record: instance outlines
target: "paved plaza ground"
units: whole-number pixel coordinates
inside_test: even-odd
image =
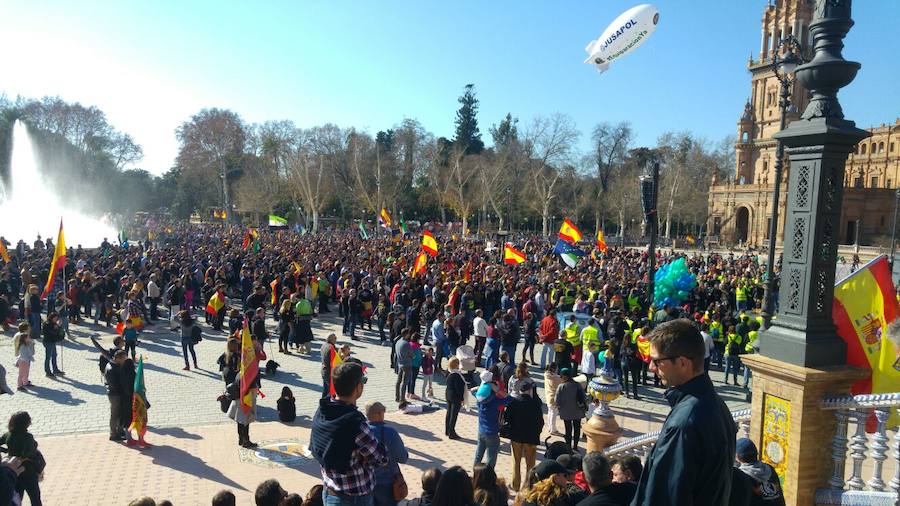
[[[287,490],[303,494],[320,480],[318,465],[306,452],[311,420],[321,393],[319,350],[323,338],[332,331],[340,335],[340,322],[333,313],[313,321],[315,339],[312,356],[285,355],[277,352],[277,343],[267,344],[265,351],[282,365],[274,377],[263,377],[259,411],[260,421],[251,425],[251,438],[262,446],[257,452],[238,448],[235,424],[222,413],[216,398],[224,388],[215,362],[224,349],[226,335],[204,326],[204,339],[197,347],[200,370],[184,371],[179,337],[162,321],[142,332],[139,352],[145,356],[145,382],[150,403],[148,440],[156,446],[141,451],[108,441],[109,407],[98,365],[98,355],[88,338],[93,335],[109,347],[114,336],[110,329],[89,324],[73,326],[60,360],[65,377],[48,378],[43,375],[43,346],[37,343],[37,360],[32,367],[33,390],[0,397],[0,420],[6,421],[14,411],[27,410],[33,418],[32,429],[48,462],[42,487],[46,505],[122,505],[140,495],[171,499],[175,505],[207,504],[215,492],[226,487],[238,494],[240,504],[251,504],[253,490],[264,478],[277,478]],[[377,332],[361,331],[357,342],[341,336],[338,343],[350,343],[355,355],[367,365],[368,382],[361,403],[378,400],[388,406],[387,421],[397,428],[410,452],[410,460],[403,468],[413,494],[418,494],[420,470],[434,466],[462,465],[470,470],[474,453],[477,420],[474,414],[461,414],[457,428],[463,440],[453,441],[443,438],[444,410],[412,416],[398,412],[394,397],[395,376],[389,366],[389,348],[378,344]],[[668,411],[659,388],[641,388],[642,402],[621,397],[611,404],[626,438],[658,428]],[[289,386],[297,399],[298,420],[291,425],[278,422],[275,405],[283,386]],[[722,374],[714,371],[711,376],[731,409],[747,406],[743,390],[721,384]],[[0,359],[7,369],[7,382],[15,386],[12,341],[9,334],[0,340]],[[512,475],[508,445],[503,443],[497,469],[500,476]],[[435,379],[435,405],[443,407],[443,382]],[[543,373],[532,367],[532,373],[541,387]],[[274,322],[270,322],[270,332],[275,333]]]

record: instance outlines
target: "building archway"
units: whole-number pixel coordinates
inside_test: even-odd
[[[735,240],[740,243],[746,243],[749,237],[750,221],[750,210],[746,207],[743,206],[738,208],[737,207],[735,219]]]

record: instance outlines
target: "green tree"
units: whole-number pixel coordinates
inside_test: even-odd
[[[464,93],[457,100],[461,104],[456,114],[456,132],[453,141],[456,145],[462,147],[465,155],[474,154],[478,154],[483,151],[484,146],[478,126],[477,117],[478,104],[479,102],[475,95],[474,84],[467,84],[464,89]]]

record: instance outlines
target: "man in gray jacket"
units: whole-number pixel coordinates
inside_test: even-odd
[[[650,371],[656,373],[668,388],[664,395],[672,408],[660,432],[660,436],[647,459],[632,506],[667,505],[724,505],[728,503],[732,482],[732,469],[735,452],[736,425],[726,405],[716,393],[709,377],[704,369],[705,344],[699,331],[688,319],[678,319],[660,324],[650,335]]]
[[[402,331],[402,336],[397,342],[395,346],[395,360],[397,376],[397,382],[395,386],[395,398],[398,403],[406,400],[409,387],[409,379],[411,374],[413,353],[410,343],[410,329],[406,328]]]

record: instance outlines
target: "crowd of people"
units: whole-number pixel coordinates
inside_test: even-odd
[[[238,445],[253,449],[248,426],[256,419],[255,390],[251,389],[250,410],[243,409],[238,375],[242,354],[240,339],[245,325],[252,339],[255,363],[275,362],[263,352],[262,342],[277,338],[279,354],[313,354],[312,319],[337,311],[345,337],[356,341],[365,326],[390,350],[390,366],[396,373],[395,398],[398,410],[433,409],[433,401],[446,403],[445,437],[456,440],[458,415],[465,404],[478,410],[478,432],[472,477],[462,468],[428,470],[421,479],[425,493],[418,504],[501,504],[514,496],[519,504],[592,504],[628,504],[623,491],[607,502],[595,497],[611,483],[632,482],[636,504],[650,504],[649,493],[670,493],[674,505],[701,484],[696,475],[673,483],[680,463],[651,455],[642,473],[631,463],[607,461],[601,454],[580,452],[581,423],[593,408],[582,381],[603,369],[621,382],[627,395],[639,400],[642,389],[663,386],[675,414],[683,401],[689,413],[701,406],[723,426],[716,441],[721,450],[714,474],[730,470],[735,458],[733,423],[705,373],[716,366],[747,388],[750,370],[741,367],[740,354],[752,353],[761,323],[753,310],[761,305],[764,267],[753,255],[692,254],[685,259],[698,284],[678,305],[652,307],[646,252],[611,247],[581,260],[574,268],[563,265],[541,237],[519,237],[527,262],[505,265],[491,239],[439,235],[440,250],[419,274],[411,272],[419,245],[417,239],[389,233],[364,239],[349,230],[312,234],[171,223],[154,225],[153,239],[125,246],[104,241],[98,249],[69,248],[67,265],[45,301],[39,296],[50,271],[51,240],[6,245],[12,259],[0,271],[0,323],[14,329],[18,389],[28,390],[36,340],[43,344],[45,373],[49,379],[66,374],[57,366],[57,348],[74,322],[119,328],[112,349],[101,349],[101,368],[110,401],[110,440],[133,442],[129,431],[135,360],[142,325],[166,326],[180,336],[185,370],[198,366],[199,323],[194,317],[202,312],[208,325],[231,335],[218,362],[223,381],[222,408],[237,425]],[[323,488],[320,495],[325,504],[365,504],[370,495],[377,504],[395,504],[400,486],[395,480],[406,453],[398,433],[384,423],[385,406],[374,402],[362,414],[355,408],[367,380],[359,364],[333,335],[321,336],[322,398],[314,419],[311,449],[322,466]],[[537,450],[544,425],[563,439],[569,460],[537,463]],[[514,463],[508,488],[495,469],[501,436],[510,440]],[[700,345],[671,344],[659,329],[674,326]],[[279,399],[279,418],[297,416],[290,390]],[[692,451],[678,438],[660,453]],[[266,318],[277,319],[276,337],[267,333]],[[257,504],[316,504],[308,498],[301,502],[260,502],[258,489]],[[435,399],[434,385],[444,383],[445,399]],[[533,373],[543,374],[543,402]],[[672,261],[677,253],[658,254],[658,263]],[[268,497],[284,490],[267,482]],[[334,438],[337,431],[354,433],[354,438]],[[30,482],[19,484],[15,487],[30,494]],[[147,232],[140,223],[131,236]],[[576,485],[584,496],[572,495]]]

